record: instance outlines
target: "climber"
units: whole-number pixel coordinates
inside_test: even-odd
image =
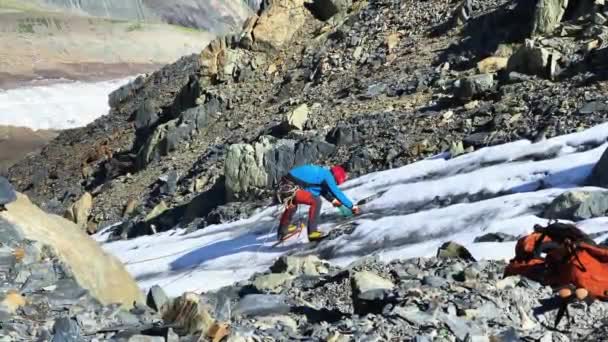
[[[309,241],[315,241],[323,238],[323,235],[318,231],[317,222],[322,203],[320,197],[322,196],[336,207],[344,207],[357,216],[360,211],[358,207],[351,202],[341,191],[337,186],[341,184],[347,179],[347,174],[345,170],[342,166],[334,166],[329,169],[315,165],[302,165],[294,168],[285,176],[281,179],[277,193],[278,201],[286,206],[280,220],[278,234],[279,241],[286,239],[300,228],[289,225],[293,216],[296,211],[299,204],[304,204],[309,206],[308,218],[308,237]]]

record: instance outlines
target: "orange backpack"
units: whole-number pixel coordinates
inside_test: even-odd
[[[572,286],[577,289],[586,289],[590,297],[602,300],[608,300],[608,248],[597,245],[589,236],[572,224],[557,223],[551,223],[546,227],[535,225],[534,232],[519,239],[516,246],[515,257],[511,260],[504,272],[504,276],[521,275],[549,286],[556,287]],[[547,253],[543,258],[542,253]]]

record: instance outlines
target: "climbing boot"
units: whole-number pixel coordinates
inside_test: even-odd
[[[325,237],[322,233],[318,231],[315,231],[308,234],[308,240],[311,242],[318,241],[324,238]]]

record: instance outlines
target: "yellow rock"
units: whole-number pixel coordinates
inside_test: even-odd
[[[477,63],[477,67],[480,73],[493,73],[506,68],[507,67],[508,57],[489,57]]]
[[[0,304],[0,306],[4,308],[11,313],[15,313],[19,308],[24,306],[26,303],[25,297],[24,297],[15,290],[10,290],[6,295]]]
[[[394,49],[398,44],[400,40],[400,34],[396,32],[389,34],[385,39],[385,43],[390,54]]]
[[[71,205],[65,213],[64,217],[73,222],[83,229],[87,228],[88,217],[89,217],[92,209],[93,203],[93,197],[89,192],[85,192],[80,199]]]
[[[304,24],[308,17],[307,11],[304,7],[304,0],[275,0],[269,10],[260,16],[253,29],[254,45],[255,49],[264,51],[273,50],[279,50],[292,39],[295,34]]]
[[[161,200],[161,202],[154,207],[150,213],[145,217],[145,221],[147,221],[151,220],[155,218],[161,214],[168,209],[168,208],[165,202]]]
[[[199,295],[191,292],[187,292],[173,301],[163,315],[163,320],[175,327],[176,332],[181,335],[189,335],[199,333],[209,333],[215,321],[210,314],[211,308],[206,304],[201,301]]]
[[[75,224],[59,216],[46,213],[32,203],[25,195],[18,193],[16,201],[7,205],[8,211],[0,212],[0,218],[4,219],[28,239],[39,242],[50,247],[79,284],[86,289],[103,304],[119,303],[126,307],[131,307],[134,301],[144,302],[142,293],[137,284],[118,259],[104,252],[99,245]]]

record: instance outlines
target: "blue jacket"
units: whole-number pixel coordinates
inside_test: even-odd
[[[339,188],[332,174],[328,169],[314,165],[303,165],[294,168],[289,172],[290,176],[302,186],[305,190],[310,192],[315,196],[319,196],[325,192],[330,194],[341,202],[345,206],[350,209],[352,209],[353,205],[351,201],[345,196]]]

